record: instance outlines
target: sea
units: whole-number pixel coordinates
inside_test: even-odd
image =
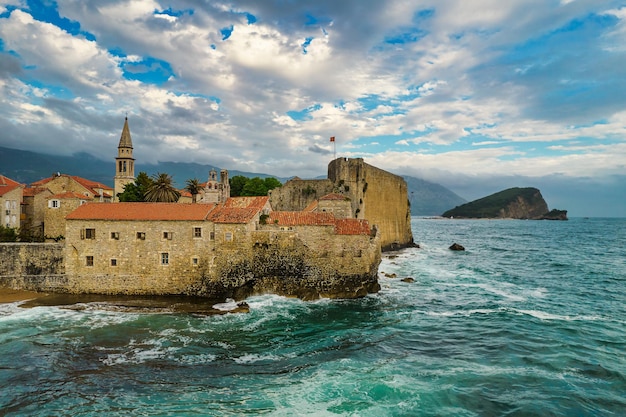
[[[305,301],[273,295],[254,296],[248,299],[249,313],[210,314],[166,308],[125,309],[114,303],[87,300],[71,305],[0,304],[0,416],[556,416],[626,416],[626,218],[572,218],[567,221],[412,219],[413,237],[420,247],[384,254],[379,270],[380,292],[360,299]],[[464,251],[449,251],[452,242],[464,246]],[[228,301],[218,308],[227,310]]]

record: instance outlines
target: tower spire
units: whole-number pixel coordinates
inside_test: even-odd
[[[126,116],[122,132],[119,143],[118,148],[128,148],[132,149],[133,148],[132,143],[132,141],[128,124],[128,117]]]
[[[118,156],[115,158],[116,162],[116,173],[114,178],[115,192],[114,201],[118,201],[118,194],[123,193],[125,185],[134,182],[135,178],[134,169],[133,146],[130,131],[128,124],[128,118],[126,115],[118,147]]]

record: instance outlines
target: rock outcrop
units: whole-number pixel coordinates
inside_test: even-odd
[[[549,212],[548,206],[541,193],[538,189],[530,187],[526,188],[516,188],[518,187],[505,190],[454,208],[442,214],[443,217],[466,218],[488,218],[531,219],[535,220],[544,219],[567,220],[566,211],[562,210],[553,210]]]

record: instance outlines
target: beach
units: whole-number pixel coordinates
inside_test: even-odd
[[[48,294],[22,290],[18,290],[2,287],[0,287],[0,304],[5,303],[11,303],[20,301],[24,301],[32,299],[42,297]]]

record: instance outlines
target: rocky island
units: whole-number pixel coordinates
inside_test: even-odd
[[[553,220],[567,220],[567,211],[554,209],[550,211],[546,202],[540,192],[537,188],[529,187],[524,188],[514,187],[499,192],[462,205],[449,210],[442,214],[443,217],[463,218],[512,219]]]

